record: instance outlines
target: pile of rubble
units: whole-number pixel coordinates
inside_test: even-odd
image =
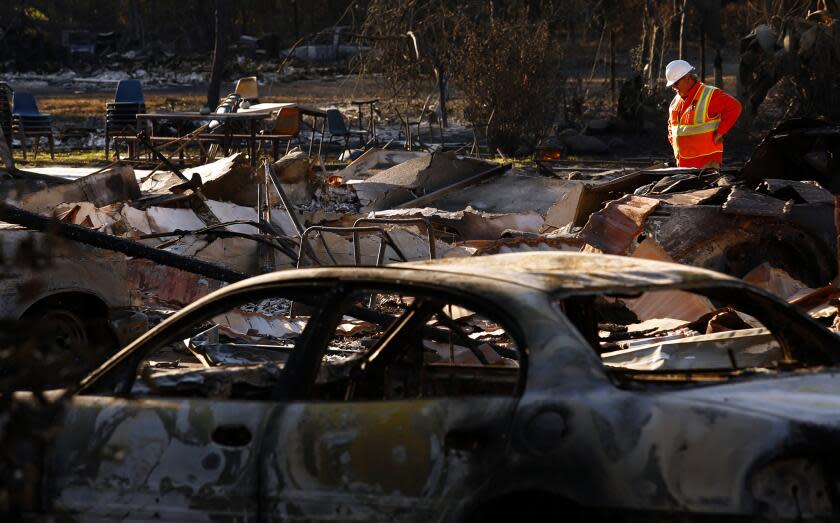
[[[180,307],[229,282],[269,271],[324,265],[380,265],[394,262],[532,250],[578,250],[678,262],[733,274],[794,302],[803,301],[828,325],[838,323],[836,296],[829,284],[837,275],[837,239],[834,195],[837,166],[830,162],[837,141],[823,138],[840,135],[839,128],[817,122],[787,123],[769,135],[745,167],[701,171],[663,166],[596,168],[567,163],[536,172],[447,152],[434,153],[372,149],[339,171],[329,172],[312,164],[303,152],[293,151],[278,161],[253,168],[239,153],[199,167],[137,174],[129,165],[116,165],[71,182],[28,178],[25,174],[5,185],[6,200],[0,219],[127,255],[125,289],[134,305]],[[289,312],[281,306],[266,310],[242,312],[244,316],[281,317]]]

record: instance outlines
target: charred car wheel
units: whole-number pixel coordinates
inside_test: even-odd
[[[43,364],[62,369],[61,375],[82,375],[94,368],[118,348],[117,340],[108,323],[107,308],[94,298],[86,296],[82,298],[75,297],[58,296],[46,299],[27,310],[21,319],[30,341],[39,352]]]

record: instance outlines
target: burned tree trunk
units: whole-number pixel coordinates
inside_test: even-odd
[[[688,0],[683,0],[679,21],[680,26],[679,26],[678,59],[685,59],[685,38],[686,40],[685,29],[686,15],[688,7]]]
[[[441,120],[441,128],[448,128],[448,122],[446,102],[447,96],[447,79],[443,63],[440,63],[435,66],[435,75],[436,77],[439,95],[439,105]]]
[[[132,38],[140,44],[141,48],[145,48],[145,32],[143,24],[143,17],[141,14],[138,0],[132,0],[129,4],[129,25],[131,30]]]
[[[645,76],[645,80],[647,85],[650,89],[654,88],[658,73],[659,65],[661,65],[661,61],[659,49],[663,43],[659,40],[665,38],[665,27],[658,13],[656,4],[651,0],[647,0],[645,6],[646,20],[650,20],[650,25],[649,29],[650,33],[649,48],[647,51],[647,59],[648,69]]]
[[[654,88],[657,73],[656,72],[658,60],[658,47],[659,41],[662,37],[662,29],[658,24],[654,23],[651,33],[648,67],[647,83],[650,88]]]
[[[215,27],[214,46],[211,73],[208,89],[207,98],[207,105],[211,110],[218,105],[220,96],[220,88],[224,66],[227,43],[227,31],[228,27],[227,20],[228,9],[227,8],[227,0],[215,0]]]

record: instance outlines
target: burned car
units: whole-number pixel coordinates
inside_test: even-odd
[[[83,380],[66,407],[61,430],[45,452],[44,508],[80,521],[142,520],[397,521],[486,521],[554,514],[584,521],[603,518],[745,516],[775,520],[835,520],[840,514],[837,440],[840,435],[840,340],[797,309],[739,280],[703,269],[625,257],[554,252],[513,254],[397,264],[385,267],[333,267],[271,273],[233,284],[194,303],[131,343]],[[35,401],[20,392],[17,401]]]
[[[3,270],[0,276],[0,321],[5,327],[0,338],[4,347],[17,346],[33,341],[46,352],[53,352],[58,364],[70,364],[79,359],[82,374],[74,376],[76,380],[100,364],[107,357],[148,329],[146,317],[138,312],[132,290],[128,259],[121,254],[71,241],[49,234],[9,224],[0,224],[0,264]],[[31,365],[32,361],[24,358],[0,364],[0,373],[14,373]]]

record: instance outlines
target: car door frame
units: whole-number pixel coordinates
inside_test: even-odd
[[[215,400],[204,398],[134,397],[131,392],[141,362],[160,348],[178,339],[181,333],[195,323],[210,318],[238,304],[281,294],[311,292],[314,287],[330,292],[338,284],[333,278],[275,283],[209,297],[173,317],[174,321],[155,328],[122,350],[83,380],[66,405],[63,429],[48,452],[45,493],[51,509],[85,519],[112,519],[126,517],[192,522],[198,517],[236,517],[246,521],[257,520],[259,513],[259,460],[265,425],[284,404],[271,400]],[[157,491],[131,482],[137,479],[137,470],[146,471],[145,481],[158,480]],[[219,492],[219,482],[226,479],[245,493]],[[199,484],[202,469],[219,472],[211,481]],[[198,459],[203,448],[209,449],[196,464],[179,462],[191,456]],[[294,352],[309,342],[303,340],[296,344]],[[179,506],[165,506],[171,500],[181,501]],[[321,314],[323,306],[314,312]]]
[[[420,513],[424,519],[461,509],[464,498],[485,488],[485,483],[502,466],[515,419],[516,408],[524,390],[527,373],[527,344],[515,316],[505,311],[486,297],[436,285],[402,282],[395,284],[381,281],[361,279],[341,284],[348,289],[345,298],[361,290],[441,297],[444,301],[466,306],[499,322],[516,342],[520,358],[519,378],[515,393],[510,396],[454,396],[442,398],[385,400],[381,401],[319,402],[299,398],[282,411],[278,410],[265,439],[266,454],[260,457],[263,472],[260,482],[264,490],[260,505],[264,511],[261,517],[267,521],[326,521],[339,515],[352,519],[370,517],[414,521]],[[329,468],[335,477],[362,465],[353,462],[355,448],[362,454],[384,444],[389,435],[387,429],[374,430],[389,419],[420,427],[431,419],[440,424],[453,423],[458,426],[444,434],[426,433],[433,441],[426,447],[420,446],[419,452],[443,473],[436,484],[425,483],[414,498],[408,493],[391,495],[373,484],[341,489],[340,485],[325,485],[322,474]],[[329,335],[319,338],[320,347],[305,346],[305,350],[316,351],[319,363],[341,315],[333,315],[335,323],[320,326]],[[411,446],[396,444],[385,458],[399,463],[412,462]],[[333,446],[321,453],[320,458],[295,460],[277,450],[297,451],[294,455],[312,456],[318,444]],[[486,458],[477,466],[469,462],[478,452]],[[377,459],[376,455],[367,455],[368,461]],[[408,488],[419,488],[413,482]]]

